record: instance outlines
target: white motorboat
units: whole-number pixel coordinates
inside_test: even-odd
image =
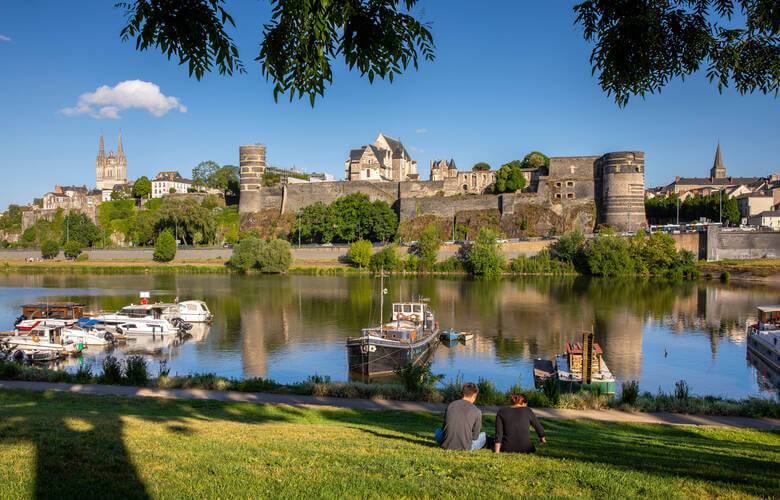
[[[184,321],[190,323],[206,323],[211,321],[213,316],[205,302],[198,300],[188,300],[170,304],[165,316],[170,320],[176,317],[180,318]]]
[[[85,345],[93,345],[104,346],[113,343],[115,338],[111,332],[106,330],[102,322],[95,320],[80,320],[77,324],[63,328],[63,339],[66,341],[70,340],[76,343],[81,343]]]
[[[25,334],[18,333],[15,335],[4,337],[0,340],[5,346],[23,351],[28,354],[33,352],[50,351],[61,352],[65,354],[74,355],[79,354],[85,347],[83,344],[65,340],[62,334],[63,327],[59,326],[39,326]]]
[[[192,326],[180,318],[175,316],[169,311],[171,304],[141,304],[137,305],[131,304],[114,313],[102,312],[94,316],[94,319],[105,323],[109,330],[118,327],[117,333],[174,333],[188,330]]]

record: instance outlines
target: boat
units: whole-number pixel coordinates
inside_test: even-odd
[[[131,304],[116,312],[102,312],[94,315],[93,319],[101,321],[109,327],[114,327],[118,333],[143,333],[162,334],[182,332],[192,328],[191,324],[178,317],[170,317],[169,304]]]
[[[442,341],[447,341],[454,342],[460,339],[461,334],[454,330],[444,330],[440,332],[440,337]]]
[[[76,324],[63,328],[63,339],[87,345],[93,345],[104,346],[112,343],[116,341],[115,334],[107,330],[104,323],[98,320],[82,318]]]
[[[73,302],[39,302],[22,305],[22,314],[16,320],[14,324],[15,329],[22,332],[30,331],[38,326],[70,326],[84,316],[83,305]]]
[[[535,384],[537,388],[541,388],[547,379],[553,379],[557,381],[562,392],[576,392],[587,387],[591,389],[595,386],[599,388],[601,393],[613,395],[615,391],[615,378],[607,366],[600,346],[594,342],[592,333],[584,332],[582,342],[570,342],[566,344],[566,353],[556,355],[553,361],[540,358],[535,359],[533,367]]]
[[[427,359],[435,346],[439,335],[439,326],[425,299],[421,298],[417,301],[393,303],[391,321],[383,324],[383,311],[384,295],[389,292],[383,286],[384,273],[380,272],[381,279],[380,290],[379,326],[362,329],[360,337],[347,339],[346,344],[349,371],[367,375],[379,375],[392,373],[397,368],[411,364],[417,364]]]
[[[69,355],[79,355],[85,348],[84,344],[65,340],[63,338],[62,331],[64,327],[60,326],[51,326],[41,325],[30,331],[25,333],[18,333],[15,335],[4,337],[0,341],[6,347],[24,351],[26,353],[42,351],[61,351]]]
[[[747,352],[748,356],[761,361],[764,375],[775,387],[780,387],[780,306],[757,306],[758,322],[747,327]]]
[[[460,335],[460,340],[465,341],[469,341],[473,340],[474,336],[474,334],[469,332],[462,332]]]
[[[212,321],[213,316],[205,302],[198,300],[187,300],[171,304],[163,304],[169,306],[164,314],[167,319],[172,319],[177,317],[188,323],[207,323]]]

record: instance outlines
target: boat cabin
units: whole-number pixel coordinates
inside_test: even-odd
[[[170,305],[166,304],[144,304],[136,305],[132,304],[121,309],[117,314],[133,318],[146,319],[150,318],[157,319],[163,319],[166,312]]]
[[[83,305],[72,302],[46,303],[41,302],[28,304],[22,306],[23,314],[27,319],[42,319],[46,318],[55,319],[78,319],[83,317]]]
[[[62,344],[62,334],[63,326],[58,326],[42,325],[36,327],[28,332],[28,335],[34,339],[37,338],[41,341],[56,344]]]
[[[757,308],[759,325],[759,329],[764,330],[780,329],[780,306],[758,306]]]
[[[582,373],[583,355],[583,343],[579,342],[566,343],[566,356],[568,361],[569,371],[576,373]],[[603,352],[598,343],[593,343],[593,353],[591,369],[591,374],[594,375],[598,374],[601,370],[601,360]]]
[[[427,307],[425,303],[417,302],[413,302],[409,303],[393,303],[393,312],[392,319],[393,321],[406,320],[414,322],[418,322],[422,320]]]

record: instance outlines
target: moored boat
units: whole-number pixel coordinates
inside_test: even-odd
[[[409,364],[416,364],[427,359],[436,343],[440,332],[433,313],[425,302],[421,300],[414,302],[393,303],[392,321],[376,327],[362,329],[360,337],[348,339],[346,345],[350,371],[368,375],[392,373],[396,368]]]
[[[0,341],[6,347],[24,351],[25,353],[43,351],[62,351],[70,355],[77,355],[81,353],[85,347],[84,344],[69,341],[64,339],[62,334],[63,326],[39,326],[29,332],[3,337]]]
[[[454,342],[460,339],[461,335],[460,333],[454,330],[442,330],[440,335],[441,340],[446,341]]]
[[[582,342],[570,342],[566,344],[566,353],[556,355],[553,361],[539,358],[534,360],[534,380],[537,387],[541,387],[547,379],[553,379],[557,381],[560,388],[563,392],[575,392],[586,387],[592,389],[597,386],[602,394],[614,394],[616,380],[606,364],[601,347],[593,341],[593,334],[585,332]]]
[[[21,332],[27,332],[39,326],[67,326],[74,323],[83,317],[83,305],[73,302],[39,302],[22,305],[22,315],[15,320],[14,327]]]
[[[761,361],[768,380],[776,387],[780,387],[780,306],[757,306],[758,323],[748,326],[747,345],[747,353]]]

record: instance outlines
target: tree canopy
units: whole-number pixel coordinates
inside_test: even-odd
[[[485,162],[478,162],[472,167],[472,171],[489,171],[491,168],[489,164]]]
[[[526,184],[526,180],[522,170],[522,162],[517,159],[502,166],[496,173],[496,180],[492,188],[493,192],[497,194],[507,192],[512,192],[523,189]]]
[[[240,187],[239,180],[239,167],[232,165],[227,165],[221,166],[213,161],[205,161],[200,163],[192,170],[193,179],[195,186],[206,186],[221,190],[224,193],[230,192],[235,195],[239,194]]]
[[[292,241],[297,241],[299,231],[302,242],[315,242],[319,243],[335,241],[346,242],[351,242],[362,238],[371,241],[386,241],[395,235],[398,223],[397,215],[387,203],[379,200],[372,203],[367,195],[360,193],[356,193],[340,198],[328,205],[320,202],[302,208],[297,215],[297,220],[294,227],[295,231],[291,236]]]
[[[539,168],[543,167],[549,169],[550,160],[549,157],[538,151],[533,151],[525,156],[521,164],[521,168]]]
[[[658,92],[673,79],[682,79],[706,66],[707,76],[720,90],[732,83],[739,93],[760,92],[777,96],[780,80],[780,19],[776,0],[586,0],[575,5],[576,25],[583,30],[584,40],[594,44],[590,58],[591,67],[603,90],[614,97],[619,106],[626,106],[630,96]],[[273,16],[263,27],[259,53],[255,59],[261,66],[262,74],[274,84],[274,99],[287,92],[290,99],[308,97],[312,105],[332,81],[332,65],[337,58],[372,82],[376,76],[391,81],[411,66],[416,69],[420,60],[433,61],[435,46],[429,23],[412,14],[412,9],[423,3],[418,0],[328,0],[298,1],[270,0]],[[116,3],[126,13],[127,21],[120,34],[123,41],[134,40],[138,51],[155,49],[187,66],[190,74],[199,80],[208,72],[215,70],[222,74],[247,73],[236,46],[225,28],[235,28],[234,20],[224,7],[224,0],[190,0],[178,3],[172,9],[170,0],[135,0]]]
[[[131,193],[134,198],[144,198],[149,196],[151,192],[151,181],[145,176],[141,176],[134,184]]]

